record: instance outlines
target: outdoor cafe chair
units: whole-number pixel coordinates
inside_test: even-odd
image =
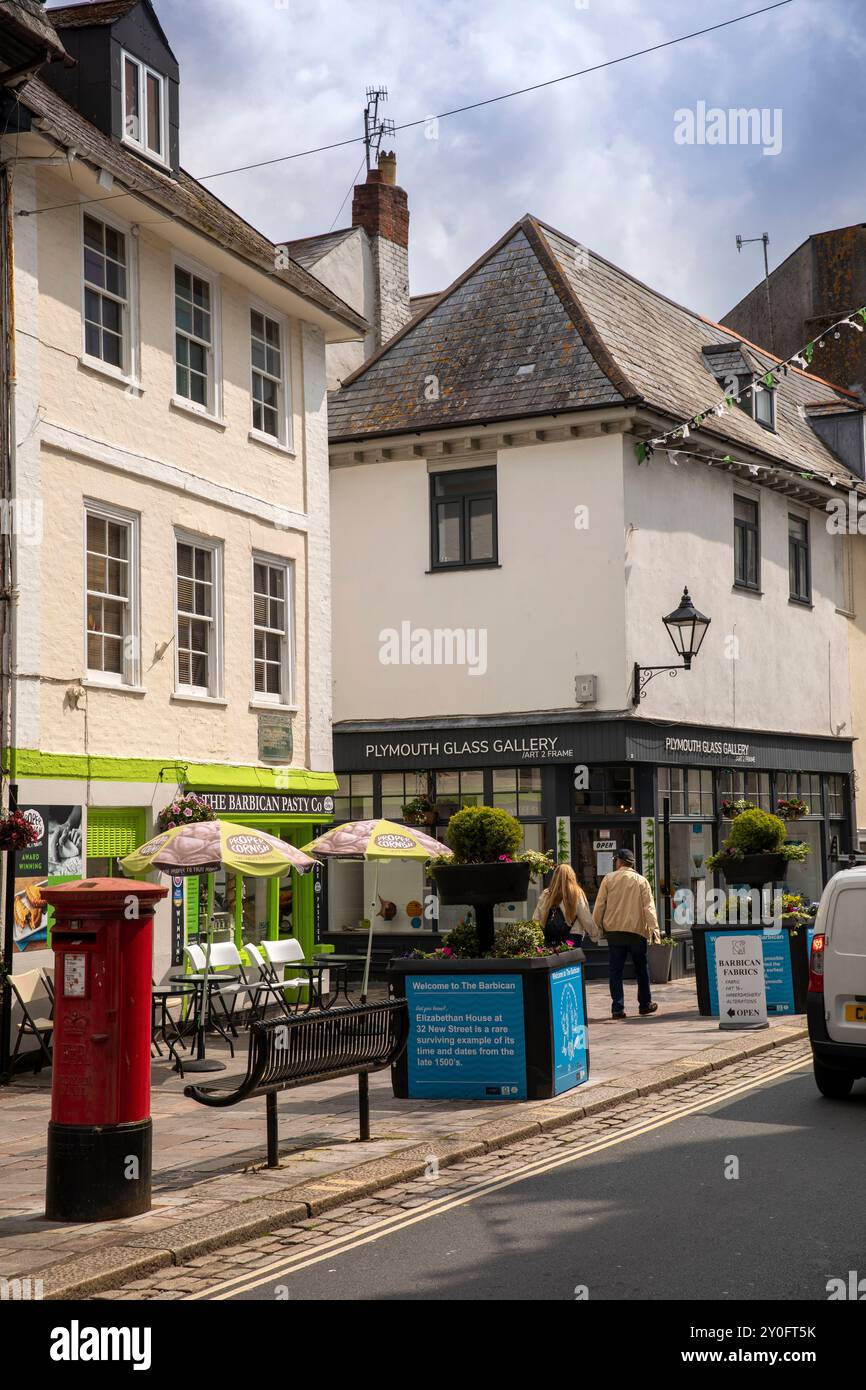
[[[10,1058],[10,1071],[17,1058],[24,1037],[36,1038],[40,1049],[35,1070],[40,1071],[44,1060],[51,1066],[52,1058],[49,1042],[52,1038],[54,1025],[52,1018],[35,1011],[44,1006],[47,997],[49,1012],[53,1012],[53,998],[47,987],[43,972],[39,968],[8,977],[12,992],[22,1012],[18,1027],[15,1046]]]
[[[309,983],[307,976],[287,979],[281,979],[264,958],[258,944],[251,942],[244,942],[244,948],[252,964],[258,972],[258,978],[254,981],[250,981],[250,989],[256,991],[253,1000],[253,1013],[260,1018],[264,1018],[268,1000],[275,1001],[287,1016],[291,1016],[294,1011],[286,998],[286,991],[291,988],[298,988]]]
[[[217,1017],[214,1005],[218,1003],[232,1036],[238,1037],[227,1002],[227,997],[234,1006],[238,986],[236,982],[223,980],[216,971],[216,959],[217,945],[211,945],[209,966],[204,948],[194,943],[189,943],[184,948],[184,953],[194,972],[192,978],[198,986],[196,997],[196,1010],[203,1010],[213,1026],[229,1044],[233,1056],[231,1040]],[[204,976],[207,969],[207,999],[204,998]],[[178,983],[189,977],[177,977]]]
[[[260,946],[267,960],[273,982],[280,982],[279,970],[294,965],[302,965],[307,971],[307,976],[291,983],[309,986],[311,1005],[315,994],[321,1003],[321,995],[330,987],[326,969],[316,962],[310,963],[305,961],[303,948],[297,938],[289,937],[276,940],[263,940]],[[314,982],[313,975],[318,972],[319,977],[318,986]]]

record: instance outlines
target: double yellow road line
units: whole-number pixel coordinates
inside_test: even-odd
[[[329,1260],[477,1200],[495,1191],[540,1175],[614,1147],[734,1098],[810,1065],[811,1053],[762,1075],[718,1090],[705,1100],[674,1109],[668,1115],[623,1126],[615,1134],[575,1140],[573,1144],[557,1147],[551,1155],[532,1160],[494,1176],[468,1182],[463,1193],[434,1198],[409,1212],[401,1211],[356,1231],[280,1257],[266,1264],[187,1296],[187,1301],[225,1301],[266,1284],[270,1284],[325,1260]]]

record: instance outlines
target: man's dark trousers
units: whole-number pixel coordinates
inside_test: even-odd
[[[652,1001],[647,958],[648,942],[645,937],[634,934],[630,943],[624,945],[609,943],[609,981],[612,1004],[612,1011],[614,1015],[624,1012],[623,974],[626,962],[630,954],[634,966],[637,983],[639,1009],[647,1008]]]

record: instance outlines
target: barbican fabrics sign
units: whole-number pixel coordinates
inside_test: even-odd
[[[735,764],[755,764],[756,757],[751,744],[712,739],[700,739],[684,737],[665,737],[665,753],[679,755],[692,758],[699,757],[716,760],[722,760]]]

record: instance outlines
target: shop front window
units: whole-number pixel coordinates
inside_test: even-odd
[[[662,822],[658,823],[657,844],[659,883],[663,893],[668,887],[672,898],[679,893],[680,915],[684,920],[682,926],[693,920],[701,881],[709,879],[707,889],[713,888],[712,880],[705,867],[706,860],[713,852],[713,820],[670,822],[669,829],[670,857],[670,876],[667,867],[665,855],[665,837]],[[682,891],[688,889],[688,897]]]
[[[713,774],[711,769],[664,767],[658,767],[658,793],[659,811],[663,810],[665,798],[669,801],[670,816],[685,815],[711,819],[714,815]]]
[[[517,817],[535,817],[541,815],[541,803],[542,771],[540,767],[495,769],[493,773],[493,805],[504,810]]]
[[[335,794],[335,818],[336,822],[374,818],[373,787],[373,774],[344,774],[338,777],[338,788]]]
[[[813,816],[822,816],[821,781],[821,774],[802,772],[785,772],[776,774],[776,793],[777,799],[793,800],[799,798],[806,802],[809,808],[808,815]]]
[[[822,823],[817,819],[787,823],[787,843],[805,843],[810,849],[805,861],[790,861],[786,864],[784,888],[786,892],[802,894],[808,901],[816,901],[820,898],[823,887],[822,854]]]
[[[591,814],[596,813],[605,815],[632,814],[634,809],[634,788],[633,769],[628,766],[590,768],[587,787],[578,787],[575,791],[575,810],[577,814]]]
[[[719,789],[720,799],[733,801],[747,799],[760,809],[772,812],[769,772],[734,770],[720,770],[719,777]]]
[[[842,819],[845,813],[844,802],[844,785],[845,779],[839,775],[829,775],[828,780],[828,810],[830,819]]]
[[[435,800],[438,821],[446,820],[465,806],[478,806],[484,804],[484,775],[481,769],[470,770],[466,769],[457,771],[438,771],[435,775]]]

